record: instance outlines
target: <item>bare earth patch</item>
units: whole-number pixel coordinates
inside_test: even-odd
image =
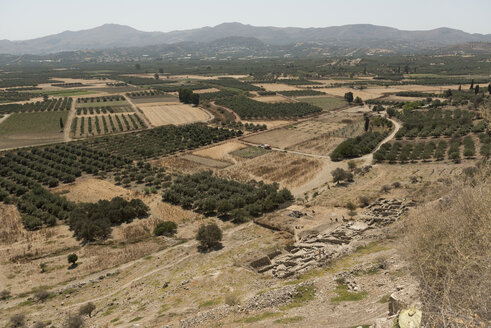
[[[301,89],[296,87],[296,86],[284,84],[276,83],[257,83],[259,84],[254,84],[255,86],[262,87],[267,91],[275,91],[273,92],[282,91],[286,91],[299,90],[303,90]]]

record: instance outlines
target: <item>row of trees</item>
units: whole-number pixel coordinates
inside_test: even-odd
[[[109,151],[113,154],[131,159],[140,159],[171,154],[189,149],[193,149],[216,142],[242,135],[242,131],[237,131],[219,128],[209,127],[203,124],[190,124],[181,126],[164,126],[139,132],[110,136],[83,141],[83,144],[91,149],[97,149],[101,151]]]
[[[404,137],[411,139],[411,138],[420,137],[424,138],[429,136],[438,137],[442,135],[447,136],[458,135],[463,136],[471,132],[482,132],[485,128],[485,124],[481,123],[474,127],[473,124],[474,113],[466,110],[457,109],[453,111],[449,110],[444,111],[437,109],[435,110],[422,111],[420,110],[404,110],[400,113],[394,113],[403,123],[403,127],[396,133],[396,138],[400,139]]]
[[[72,98],[66,98],[50,99],[43,101],[34,102],[22,104],[12,104],[0,105],[0,114],[14,113],[29,112],[56,111],[69,110],[72,102]]]
[[[211,172],[196,173],[198,174],[180,176],[175,179],[170,187],[163,195],[163,201],[168,202],[172,204],[179,205],[186,209],[191,209],[197,212],[209,215],[216,214],[220,216],[229,217],[239,222],[243,222],[251,217],[256,217],[266,212],[272,211],[285,202],[293,200],[292,194],[286,189],[278,190],[278,184],[248,183],[243,183],[214,176]]]
[[[103,102],[119,101],[123,101],[125,100],[124,96],[118,95],[109,95],[111,96],[91,97],[77,98],[77,103],[84,103]]]
[[[229,98],[217,99],[216,104],[227,107],[234,111],[243,119],[254,119],[265,118],[270,119],[279,118],[302,117],[315,114],[322,112],[322,109],[316,106],[306,103],[301,102],[291,103],[267,103],[256,101],[244,96],[237,96]]]
[[[181,88],[178,92],[178,97],[180,102],[182,102],[186,104],[192,104],[196,106],[198,106],[200,102],[200,95],[196,93],[195,93],[190,89],[185,88]]]
[[[126,95],[132,98],[149,97],[168,94],[167,93],[161,90],[155,89],[150,89],[152,90],[148,90],[138,91],[126,93]]]
[[[95,107],[81,107],[77,108],[77,115],[98,114],[116,113],[119,112],[133,112],[133,109],[129,106],[100,106]]]
[[[353,158],[359,157],[365,154],[372,152],[377,146],[388,134],[388,132],[366,132],[361,135],[354,138],[350,138],[344,141],[336,147],[330,156],[333,161],[339,161],[344,159]]]
[[[74,233],[75,238],[85,243],[88,242],[105,239],[111,235],[111,227],[119,225],[123,223],[128,223],[137,218],[144,218],[148,216],[149,208],[139,199],[134,199],[127,201],[120,197],[115,197],[110,201],[106,200],[102,200],[96,203],[88,203],[79,205],[70,212],[68,219],[69,227]]]
[[[282,95],[291,97],[308,96],[314,96],[325,95],[326,93],[321,91],[308,89],[309,90],[299,90],[281,91],[277,92],[280,93]]]

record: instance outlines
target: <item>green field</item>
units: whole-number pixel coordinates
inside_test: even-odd
[[[57,111],[55,112],[13,113],[4,122],[0,124],[0,148],[9,148],[33,145],[59,141],[63,140],[63,134],[60,128],[60,116],[65,124],[68,115],[68,111]]]
[[[300,97],[302,98],[298,98],[298,100],[312,104],[321,108],[325,111],[328,111],[336,109],[341,108],[347,105],[346,101],[342,99],[333,97]]]
[[[46,94],[50,96],[61,97],[79,96],[83,95],[87,95],[97,93],[97,92],[85,90],[73,89],[70,89],[66,90],[53,90],[49,91],[41,90],[35,91],[38,93]]]

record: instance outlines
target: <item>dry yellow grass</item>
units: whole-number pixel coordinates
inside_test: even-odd
[[[215,88],[209,88],[207,89],[194,90],[193,93],[201,94],[204,93],[209,93],[221,91],[219,89]]]
[[[280,91],[284,91],[303,90],[295,86],[291,85],[276,83],[257,83],[259,84],[254,84],[255,86],[262,87],[267,91],[273,91],[275,92]]]
[[[346,139],[338,137],[332,137],[327,135],[323,135],[312,139],[308,140],[292,146],[287,148],[289,150],[295,150],[293,151],[303,152],[311,154],[322,155],[329,155],[341,142]]]
[[[490,266],[491,250],[491,184],[489,180],[491,171],[488,165],[474,176],[462,181],[454,182],[452,192],[441,200],[426,205],[413,212],[406,221],[406,239],[405,250],[413,263],[413,271],[420,280],[421,292],[426,320],[432,327],[484,327],[488,323],[491,270]]]
[[[78,179],[76,182],[69,185],[55,188],[52,192],[64,192],[68,200],[76,202],[96,202],[100,200],[109,200],[115,197],[129,197],[130,191],[122,187],[114,185],[109,181],[91,178],[85,178],[83,179]]]
[[[237,164],[230,168],[220,171],[219,174],[244,181],[253,179],[262,180],[269,183],[278,182],[281,186],[292,187],[304,184],[319,172],[322,166],[321,161],[303,156],[275,151]]]
[[[232,160],[232,156],[228,154],[232,152],[246,147],[248,147],[243,144],[236,142],[229,142],[222,144],[208,148],[203,149],[193,152],[194,155],[206,157],[218,160],[223,160],[228,161]]]
[[[157,126],[172,124],[176,125],[197,122],[204,122],[213,118],[212,115],[199,108],[184,104],[171,104],[153,105],[141,104],[139,107],[148,119],[152,125]]]

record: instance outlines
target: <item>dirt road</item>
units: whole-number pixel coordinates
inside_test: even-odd
[[[73,120],[76,115],[76,103],[78,98],[74,97],[73,96],[71,107],[64,126],[64,142],[67,142],[71,140],[70,135],[71,127]]]

